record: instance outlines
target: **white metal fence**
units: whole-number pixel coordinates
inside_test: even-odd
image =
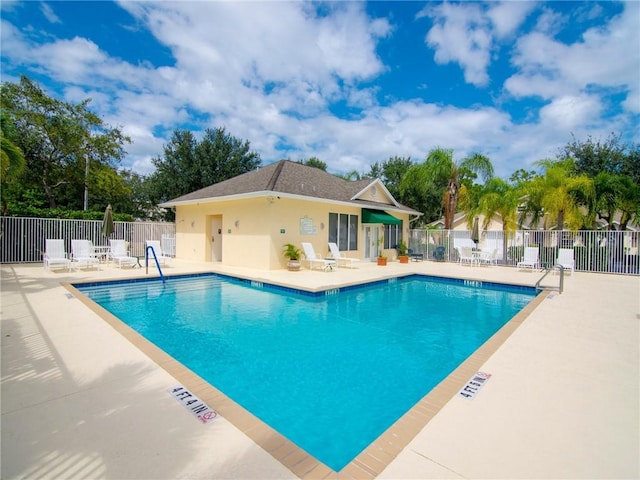
[[[640,275],[640,258],[638,250],[640,238],[640,232],[616,231],[553,231],[532,230],[512,232],[506,236],[502,231],[482,231],[478,247],[490,251],[496,250],[498,265],[514,266],[522,259],[525,246],[538,246],[542,268],[554,265],[558,248],[572,248],[574,252],[575,269],[579,271]],[[29,263],[42,261],[45,239],[65,239],[67,253],[71,251],[71,239],[89,239],[97,246],[109,246],[108,239],[101,235],[102,221],[13,217],[0,217],[0,263]],[[409,232],[408,247],[415,253],[422,253],[425,259],[458,262],[457,247],[476,246],[471,239],[471,231],[414,229]],[[175,256],[175,224],[150,222],[115,222],[115,231],[111,237],[128,241],[130,255],[144,255],[145,240],[159,240],[166,255]]]
[[[45,246],[45,239],[65,239],[66,252],[71,252],[71,239],[82,239],[91,240],[95,246],[109,246],[108,238],[102,236],[102,221],[16,217],[0,217],[0,263],[20,263],[41,262]],[[114,222],[115,230],[110,238],[117,239],[123,239],[129,242],[129,255],[144,255],[145,240],[160,240],[163,251],[166,255],[175,256],[175,223],[139,222]]]
[[[522,259],[525,246],[535,246],[539,247],[539,259],[543,268],[554,266],[559,248],[572,248],[574,252],[575,269],[579,271],[622,274],[640,275],[640,259],[638,250],[640,237],[640,232],[620,231],[586,231],[520,230],[506,234],[502,231],[483,231],[477,247],[485,250],[496,251],[498,265],[514,266]],[[425,259],[444,261],[458,261],[458,254],[456,248],[465,246],[476,247],[475,243],[471,240],[471,231],[415,229],[410,231],[408,246],[415,253],[422,253]]]

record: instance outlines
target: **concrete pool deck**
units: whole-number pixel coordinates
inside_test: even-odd
[[[180,381],[105,322],[96,311],[70,295],[63,283],[147,276],[144,269],[124,270],[104,265],[97,271],[45,272],[41,265],[2,265],[2,289],[1,478],[99,478],[122,479],[227,478],[232,479],[297,478],[295,474],[223,416],[204,426],[166,392]],[[383,479],[474,478],[640,478],[640,368],[640,277],[578,273],[565,277],[565,292],[549,294],[479,368],[493,375],[473,401],[452,397],[375,478]],[[533,286],[542,274],[501,267],[474,267],[432,262],[390,263],[386,268],[363,262],[358,268],[323,272],[259,271],[177,261],[165,270],[168,275],[212,271],[310,289],[322,289],[407,273],[417,273]],[[310,478],[373,478],[372,472],[351,470],[335,474],[319,469],[306,476]],[[558,277],[549,275],[542,284],[557,285]],[[423,308],[438,307],[416,305],[416,315]]]

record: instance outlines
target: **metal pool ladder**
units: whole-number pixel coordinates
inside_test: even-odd
[[[556,290],[556,288],[561,295],[563,293],[564,275],[564,267],[561,265],[556,265],[555,268],[559,268],[560,274],[559,287],[544,286],[540,286],[542,281],[550,272],[554,270],[554,267],[548,268],[545,269],[545,272],[541,278],[536,282],[535,286],[536,290],[543,290],[545,289]]]
[[[147,246],[145,250],[145,260],[146,272],[148,275],[149,257],[149,252],[150,250],[154,259],[161,279],[164,285],[166,283],[166,279],[163,274],[158,260],[154,249],[152,246]]]

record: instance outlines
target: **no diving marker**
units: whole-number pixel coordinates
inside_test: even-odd
[[[491,374],[483,372],[477,372],[458,393],[457,396],[460,396],[466,399],[472,400],[478,392],[486,382],[491,376]]]
[[[207,423],[213,420],[218,416],[217,412],[212,409],[197,397],[194,395],[183,386],[179,385],[169,389],[167,391],[186,408],[203,423]]]

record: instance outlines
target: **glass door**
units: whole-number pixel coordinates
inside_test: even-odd
[[[381,237],[379,227],[378,225],[365,224],[367,225],[363,225],[364,231],[364,260],[377,261],[377,258],[379,250],[378,239]]]

